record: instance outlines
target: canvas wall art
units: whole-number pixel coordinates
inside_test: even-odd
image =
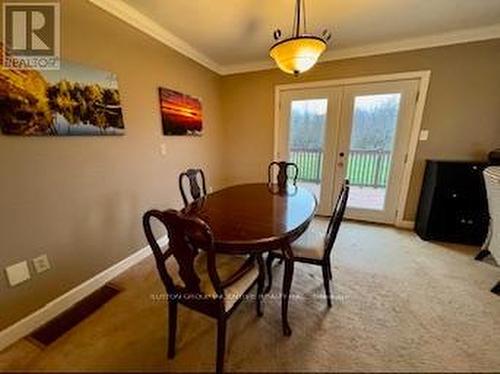
[[[163,131],[163,135],[201,135],[203,130],[202,111],[201,101],[197,98],[172,90],[165,88],[159,88],[161,114]]]
[[[124,125],[116,75],[112,73],[91,68],[66,61],[61,61],[61,70],[41,71],[0,69],[0,125],[4,134],[11,135],[38,136],[117,135],[124,134]]]

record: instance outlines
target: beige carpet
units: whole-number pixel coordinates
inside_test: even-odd
[[[294,332],[290,339],[281,335],[279,300],[266,299],[264,318],[257,318],[253,302],[244,303],[229,321],[226,371],[500,371],[500,298],[488,291],[500,278],[500,268],[472,260],[476,248],[425,243],[412,233],[384,227],[347,222],[342,228],[335,251],[334,286],[336,300],[332,309],[327,310],[323,294],[320,268],[304,265],[296,267],[292,290],[298,297],[291,302],[290,318]],[[126,289],[100,310],[45,350],[40,349],[23,340],[0,353],[0,370],[91,371],[208,371],[214,368],[215,323],[208,318],[184,308],[180,309],[177,357],[173,360],[166,359],[166,309],[163,301],[153,301],[151,295],[164,293],[151,259],[147,259],[115,280]],[[282,266],[276,266],[273,292],[280,292]]]

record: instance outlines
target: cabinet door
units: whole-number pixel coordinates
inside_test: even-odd
[[[443,163],[439,168],[439,173],[434,210],[435,212],[434,223],[436,239],[440,239],[469,244],[481,244],[485,237],[488,223],[485,190],[481,172],[484,168],[483,164],[461,163]]]

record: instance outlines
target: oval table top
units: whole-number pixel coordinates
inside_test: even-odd
[[[306,189],[295,186],[289,186],[286,191],[279,191],[277,185],[259,184],[248,184],[232,186],[218,191],[193,202],[184,209],[185,213],[196,215],[202,219],[211,227],[217,251],[228,253],[245,253],[277,249],[282,246],[283,241],[291,242],[300,236],[308,227],[316,212],[317,204],[315,196]]]

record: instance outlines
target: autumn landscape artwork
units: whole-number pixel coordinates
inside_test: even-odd
[[[185,94],[165,88],[159,88],[161,114],[163,130],[163,135],[201,135],[203,126],[202,115],[202,106],[200,100]]]
[[[118,135],[124,134],[124,125],[116,75],[112,73],[91,68],[70,62],[62,61],[60,70],[45,71],[0,69],[0,125],[4,134],[11,135],[38,136]]]

